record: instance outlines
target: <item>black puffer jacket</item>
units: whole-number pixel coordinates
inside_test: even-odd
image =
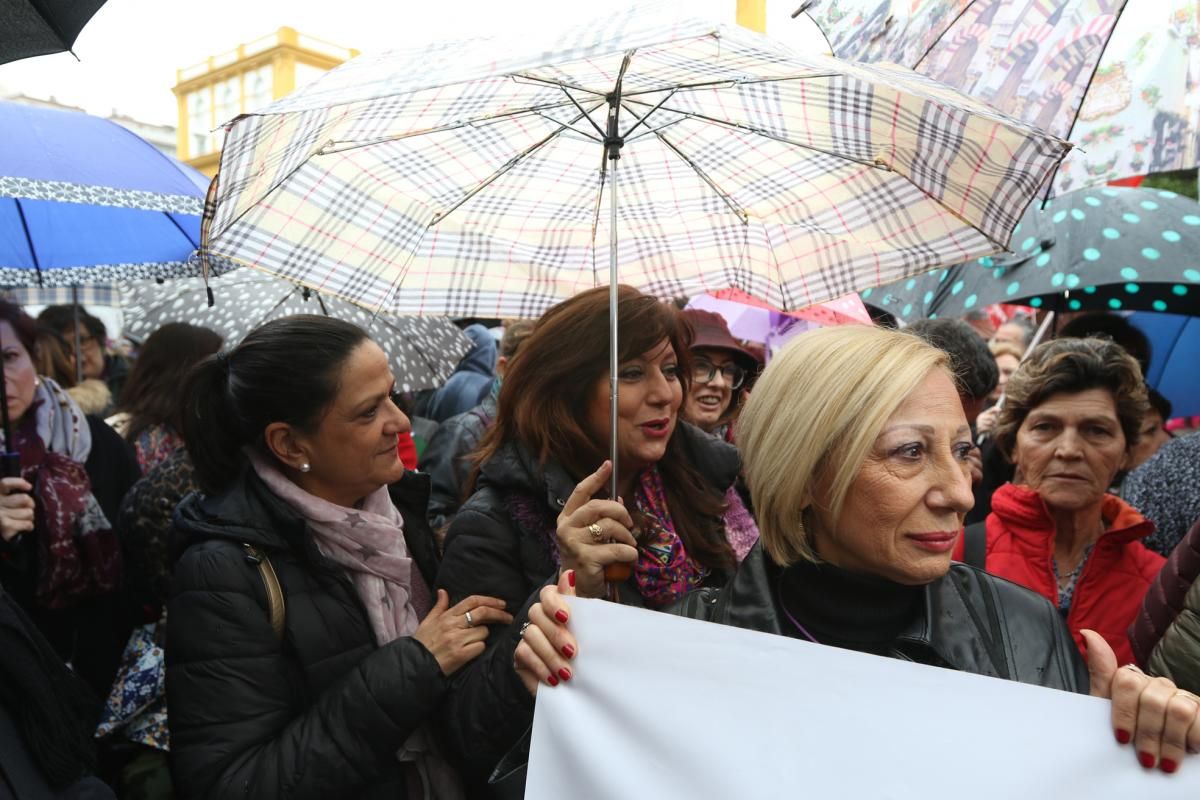
[[[364,608],[344,572],[320,555],[302,519],[248,468],[225,493],[208,499],[193,493],[177,509],[171,545],[175,553],[186,547],[177,564],[169,604],[167,685],[175,791],[181,798],[406,798],[405,776],[395,754],[414,729],[426,722],[449,686],[431,652],[410,636],[377,648]],[[425,520],[428,477],[410,472],[389,490],[403,517],[410,553],[426,577],[435,571],[433,541]],[[285,634],[282,644],[272,631],[264,580],[243,549],[246,542],[266,551],[285,596]]]
[[[533,703],[513,669],[513,656],[528,606],[535,602],[542,586],[557,579],[556,519],[576,483],[557,462],[548,462],[543,469],[523,446],[510,443],[482,467],[478,487],[456,516],[447,535],[437,585],[450,593],[452,604],[475,593],[505,599],[515,622],[505,630],[492,630],[485,653],[454,676],[454,687],[442,718],[445,741],[477,787],[488,778],[531,724]],[[680,422],[680,452],[722,496],[740,472],[740,457],[732,446]],[[621,589],[622,602],[641,605],[632,577]],[[714,576],[714,583],[724,583],[724,576]]]
[[[896,658],[951,667],[957,670],[1086,694],[1089,686],[1087,670],[1058,611],[1042,597],[1022,587],[964,564],[953,563],[948,574],[926,586],[921,611],[896,639],[889,655]],[[703,589],[691,593],[671,610],[680,615],[784,636],[776,590],[779,570],[759,544],[749,553],[728,585],[721,590]]]

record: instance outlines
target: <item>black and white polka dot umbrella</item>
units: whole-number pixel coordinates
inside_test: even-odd
[[[448,318],[375,315],[356,305],[309,291],[288,282],[251,270],[238,270],[209,280],[215,303],[209,308],[205,283],[199,278],[177,279],[162,284],[152,281],[122,285],[122,304],[125,320],[125,335],[140,341],[168,322],[184,322],[209,328],[223,335],[227,348],[237,343],[252,330],[266,321],[296,314],[316,314],[335,317],[361,326],[388,353],[399,391],[410,391],[435,387],[445,382],[472,343]]]

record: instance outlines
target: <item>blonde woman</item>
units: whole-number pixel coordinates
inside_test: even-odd
[[[1087,632],[1091,677],[1056,609],[1040,596],[951,559],[964,515],[973,502],[966,466],[972,438],[945,355],[916,337],[876,328],[850,326],[805,333],[767,366],[739,420],[739,441],[761,532],[761,544],[748,555],[728,587],[691,593],[678,609],[687,616],[921,663],[1111,698],[1114,735],[1122,743],[1133,741],[1143,764],[1174,772],[1189,749],[1200,749],[1200,702],[1167,680],[1147,677],[1134,667],[1119,668],[1105,639]],[[527,677],[548,675],[571,660],[561,654],[576,651],[576,642],[563,623],[570,615],[558,590],[550,586],[529,616],[538,626],[527,631],[515,657]],[[797,386],[804,387],[804,403],[795,402]]]

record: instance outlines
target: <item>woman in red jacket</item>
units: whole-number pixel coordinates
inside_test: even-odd
[[[1127,465],[1149,402],[1138,363],[1116,343],[1100,339],[1062,339],[1041,344],[1008,380],[1005,403],[995,430],[996,444],[1016,468],[1017,478],[992,495],[992,512],[986,519],[986,571],[1038,591],[1060,609],[1079,648],[1084,649],[1081,629],[1092,629],[1104,636],[1122,663],[1134,661],[1127,631],[1164,559],[1143,546],[1139,540],[1153,531],[1153,525],[1135,509],[1107,491],[1118,471]]]

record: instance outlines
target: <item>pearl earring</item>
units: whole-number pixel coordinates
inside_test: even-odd
[[[311,468],[309,463],[305,462],[301,464],[300,469],[301,472],[308,473]]]

